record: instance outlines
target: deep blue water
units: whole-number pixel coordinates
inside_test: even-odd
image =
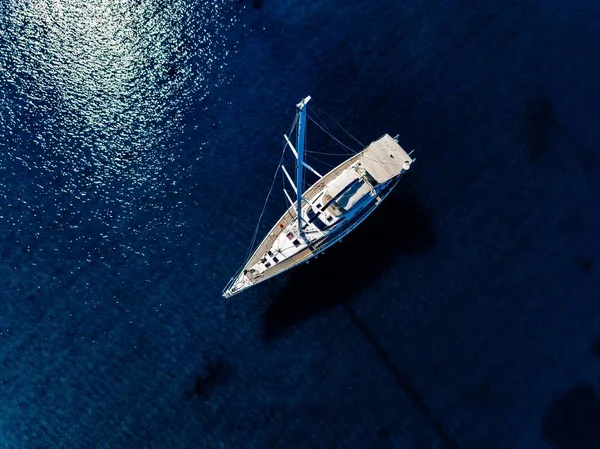
[[[548,448],[600,448],[600,316],[598,178],[600,135],[600,5],[594,2],[524,1],[458,1],[208,0],[5,0],[0,6],[0,448]],[[298,100],[306,95],[365,143],[388,132],[417,157],[416,163],[382,207],[341,244],[316,261],[226,302],[219,294],[244,257]],[[309,129],[309,146],[328,144]]]

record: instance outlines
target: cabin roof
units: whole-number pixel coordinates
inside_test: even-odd
[[[400,174],[405,167],[405,164],[410,164],[413,160],[392,137],[386,134],[378,140],[370,144],[365,150],[360,158],[361,164],[378,183],[384,182]]]

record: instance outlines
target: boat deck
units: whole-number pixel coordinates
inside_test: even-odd
[[[289,207],[283,216],[276,223],[258,247],[244,268],[245,270],[257,263],[280,235],[287,230],[288,225],[294,222],[297,218],[297,214],[295,205]],[[276,264],[268,269],[263,273],[256,280],[260,282],[279,274],[311,257],[318,248],[318,241],[316,245],[310,245],[297,253]],[[313,185],[304,193],[304,197],[309,201],[316,197],[324,188],[327,184],[356,161],[360,157],[360,153],[345,161],[330,172]],[[284,225],[282,229],[280,223]]]
[[[395,140],[386,134],[359,153],[351,157],[333,169],[304,192],[303,196],[309,201],[316,197],[325,187],[340,174],[365,155],[365,164],[372,167],[379,166],[382,170],[389,171],[389,165],[397,166],[399,161],[403,164],[413,162],[410,157]],[[263,272],[251,278],[251,284],[229,294],[236,294],[251,286],[271,278],[311,258],[316,253],[323,249],[323,245],[327,245],[331,240],[326,238],[309,245],[295,254],[277,263]],[[297,218],[296,206],[290,206],[269,232],[257,248],[242,270],[247,270],[258,262],[272,246],[275,241]],[[394,161],[388,161],[389,156]],[[401,173],[401,167],[397,173]]]

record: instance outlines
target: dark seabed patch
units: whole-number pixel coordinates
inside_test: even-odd
[[[552,132],[561,126],[554,116],[553,108],[554,108],[552,101],[544,96],[540,96],[533,101],[528,105],[526,123],[527,121],[527,157],[530,162],[536,162],[541,156],[547,152],[551,143]]]
[[[550,404],[547,409],[542,422],[542,432],[544,437],[559,449],[597,449],[600,445],[600,401],[592,385],[584,384],[578,384]]]
[[[190,397],[201,396],[211,393],[214,385],[225,380],[227,372],[227,366],[223,359],[220,358],[213,361],[206,362],[202,369],[197,372],[196,373],[193,387],[185,390],[186,395]]]
[[[583,271],[587,274],[591,274],[593,272],[594,264],[593,260],[591,258],[584,256],[580,256],[577,260],[577,264],[582,271]]]
[[[377,431],[377,435],[378,439],[383,440],[387,440],[390,436],[390,432],[388,428],[384,427],[380,427]]]

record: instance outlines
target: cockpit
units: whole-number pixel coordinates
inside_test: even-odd
[[[326,210],[333,216],[338,217],[353,209],[357,205],[371,192],[377,183],[369,173],[364,170],[350,170],[344,173],[329,186],[323,196],[322,201]]]

